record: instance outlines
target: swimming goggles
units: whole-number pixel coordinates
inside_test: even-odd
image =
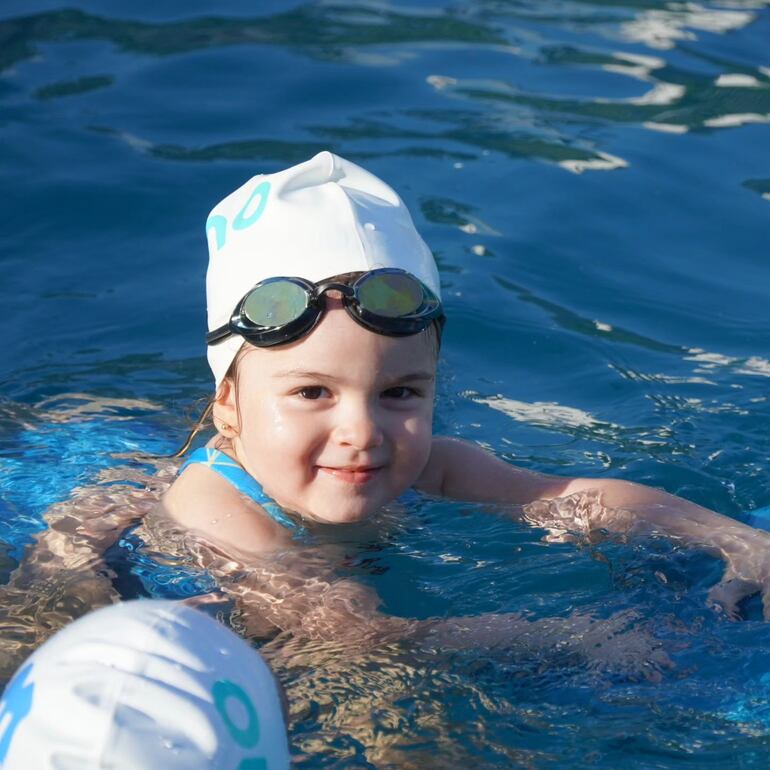
[[[238,334],[256,347],[268,347],[291,342],[310,332],[321,318],[325,305],[325,293],[333,289],[341,293],[343,304],[349,315],[362,326],[374,332],[390,336],[404,336],[416,334],[435,322],[440,333],[445,319],[440,300],[430,289],[408,272],[395,268],[380,268],[363,273],[351,283],[329,280],[314,283],[298,277],[272,277],[257,283],[238,303],[228,323],[208,333],[206,339],[208,345],[216,345]]]

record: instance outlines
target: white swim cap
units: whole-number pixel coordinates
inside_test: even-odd
[[[227,323],[236,305],[246,292],[259,281],[276,276],[296,276],[315,282],[336,275],[385,267],[401,268],[416,276],[439,297],[440,290],[438,271],[431,252],[416,230],[408,210],[395,192],[384,182],[360,167],[329,152],[322,152],[308,161],[274,174],[256,176],[223,200],[212,211],[206,223],[210,256],[207,279],[208,327],[213,330]],[[208,359],[217,384],[221,382],[244,339],[236,336],[224,342],[208,347]]]
[[[0,703],[0,766],[5,770],[273,770],[286,770],[289,766],[287,740],[277,683],[265,662],[246,642],[207,615],[174,601],[141,600],[111,606],[86,615],[53,636],[24,663],[9,684]]]

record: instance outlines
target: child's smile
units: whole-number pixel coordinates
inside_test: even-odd
[[[431,332],[398,338],[372,333],[352,320],[337,300],[330,298],[323,320],[311,334],[298,342],[270,349],[248,348],[239,361],[235,394],[229,387],[226,399],[237,407],[238,435],[232,443],[238,460],[282,506],[316,520],[336,523],[360,520],[411,487],[426,465],[430,452],[436,354]]]
[[[356,465],[345,467],[337,467],[318,465],[318,472],[329,474],[333,478],[342,482],[357,485],[362,485],[367,483],[376,477],[377,473],[384,469],[383,465],[378,466]]]

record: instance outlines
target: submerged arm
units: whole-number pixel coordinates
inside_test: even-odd
[[[297,640],[311,640],[361,652],[376,646],[406,641],[412,649],[427,651],[498,650],[507,656],[588,662],[590,666],[628,675],[654,678],[668,660],[657,642],[642,629],[635,627],[637,618],[630,613],[622,613],[604,620],[576,614],[566,618],[547,618],[530,621],[516,613],[488,613],[470,617],[436,618],[421,620],[386,615],[379,610],[380,599],[374,590],[351,579],[338,577],[324,558],[311,549],[262,554],[245,567],[236,568],[232,557],[207,547],[207,568],[218,577],[223,592],[236,600],[247,632],[251,624],[259,627],[265,619]],[[287,641],[283,635],[271,647],[272,655],[280,657]]]
[[[74,491],[69,499],[50,507],[44,517],[46,528],[35,535],[31,544],[26,547],[21,562],[11,575],[7,584],[0,586],[0,679],[9,675],[29,652],[64,625],[88,611],[115,601],[119,597],[112,585],[113,575],[105,563],[104,554],[129,525],[146,514],[157,502],[156,485],[166,486],[162,476],[148,476],[116,469],[108,475],[103,473],[103,485],[83,487]],[[109,483],[114,478],[125,482],[128,476],[135,485]]]
[[[616,533],[657,532],[722,558],[727,565],[723,580],[710,592],[710,601],[719,602],[731,616],[737,612],[737,603],[753,593],[762,592],[765,618],[770,620],[770,534],[658,489],[618,479],[567,478],[538,473],[517,468],[495,457],[476,445],[454,439],[436,438],[430,462],[417,486],[430,493],[458,499],[522,505],[522,518],[534,525],[552,529],[578,531],[605,530]],[[571,498],[573,505],[548,503],[558,498]]]

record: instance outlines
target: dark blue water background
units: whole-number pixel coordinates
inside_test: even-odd
[[[741,519],[754,507],[770,504],[770,253],[770,9],[766,0],[687,4],[651,0],[550,2],[243,2],[54,2],[6,0],[0,13],[0,234],[2,331],[0,437],[3,467],[3,539],[10,543],[39,526],[43,509],[111,463],[110,452],[172,447],[185,430],[185,410],[211,387],[201,345],[205,324],[203,224],[211,205],[255,173],[277,170],[327,148],[366,166],[398,189],[439,261],[448,312],[436,430],[474,439],[521,466],[557,473],[622,477],[650,483]],[[379,590],[390,613],[420,617],[511,610],[566,617],[573,609],[605,615],[634,606],[668,647],[677,667],[659,684],[517,669],[498,660],[445,662],[445,678],[425,679],[389,704],[402,721],[388,728],[422,767],[765,767],[770,756],[770,633],[754,600],[743,623],[731,623],[704,607],[706,590],[721,572],[716,561],[657,542],[593,547],[542,543],[542,534],[463,505],[424,504],[382,550],[362,548],[357,572]],[[406,761],[377,758],[343,720],[328,728],[328,711],[356,697],[354,677],[339,664],[328,709],[306,709],[292,733],[301,767],[407,767]],[[75,392],[100,398],[143,400],[95,420],[82,415],[57,423],[46,421],[45,399]],[[431,701],[443,701],[452,739],[442,739],[419,718]],[[286,678],[290,696],[302,697],[301,673]]]

